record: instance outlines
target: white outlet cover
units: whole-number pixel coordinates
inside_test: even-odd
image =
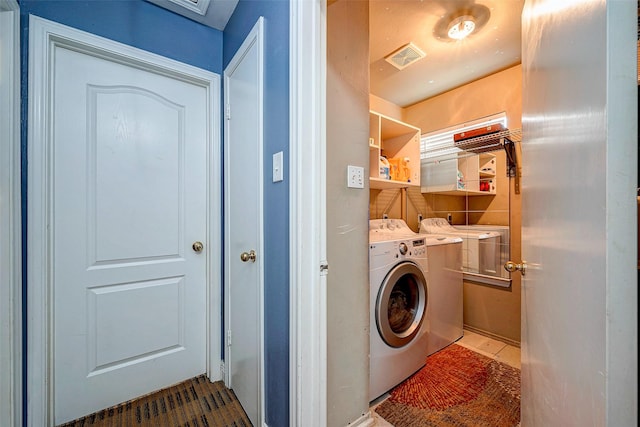
[[[347,170],[347,188],[355,188],[364,189],[364,169],[365,168],[351,165],[348,165]]]

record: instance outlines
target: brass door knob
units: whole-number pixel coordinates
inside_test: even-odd
[[[249,252],[245,252],[241,253],[240,258],[243,262],[249,262],[247,261],[255,262],[256,258],[256,254],[254,250],[250,250]]]
[[[523,261],[519,264],[516,263],[512,261],[507,261],[504,265],[504,267],[506,271],[511,272],[520,271],[523,276],[525,275],[526,269],[526,265],[527,267],[526,261]]]
[[[198,253],[202,252],[202,251],[204,247],[203,243],[199,241],[197,241],[192,244],[192,246],[193,250]]]

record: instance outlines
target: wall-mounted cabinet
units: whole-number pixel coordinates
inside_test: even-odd
[[[370,166],[370,188],[377,189],[399,188],[420,185],[420,129],[378,113],[371,111],[370,116],[369,162]],[[382,160],[388,169],[388,174],[381,169],[381,157],[387,160]]]
[[[463,196],[496,195],[496,155],[488,153],[476,154],[474,155],[464,152],[456,157],[444,156],[426,159],[421,166],[421,174],[422,180],[421,189],[423,193],[432,193]]]

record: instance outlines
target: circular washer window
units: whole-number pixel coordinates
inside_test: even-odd
[[[376,321],[379,333],[384,341],[392,347],[402,347],[411,342],[418,332],[425,316],[427,304],[427,283],[423,273],[415,263],[405,262],[397,265],[388,273],[383,282],[379,291],[376,306]]]

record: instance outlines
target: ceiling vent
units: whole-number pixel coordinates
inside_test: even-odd
[[[425,53],[412,43],[408,43],[385,57],[385,60],[400,70],[405,68],[416,61],[425,57]]]
[[[168,0],[171,2],[178,5],[183,7],[202,16],[206,15],[207,10],[209,6],[210,0]]]

